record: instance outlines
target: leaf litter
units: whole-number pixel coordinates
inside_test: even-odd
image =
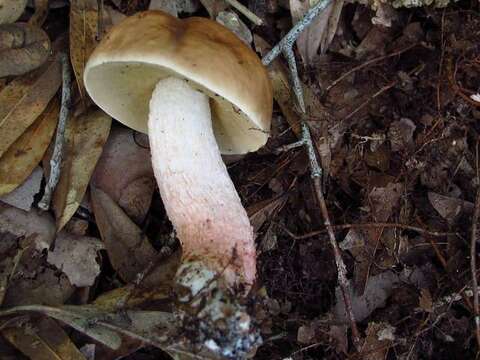
[[[422,358],[473,358],[478,349],[472,301],[469,238],[474,218],[478,188],[478,106],[476,99],[480,77],[477,34],[480,23],[478,8],[463,0],[445,10],[431,7],[398,8],[401,2],[336,2],[329,6],[298,39],[295,47],[307,114],[299,115],[287,65],[278,57],[268,68],[274,90],[275,104],[271,139],[264,148],[227,164],[257,234],[259,279],[255,309],[266,343],[256,351],[255,359]],[[163,349],[175,359],[185,355],[182,341],[186,335],[172,316],[171,282],[181,256],[154,182],[147,139],[119,125],[91,106],[81,78],[87,57],[111,25],[150,6],[170,9],[181,17],[208,15],[239,30],[262,56],[316,3],[305,1],[241,1],[263,19],[263,26],[254,26],[225,1],[185,1],[105,0],[100,14],[97,0],[62,2],[35,1],[25,11],[24,2],[0,9],[0,21],[7,29],[24,28],[46,36],[55,51],[46,58],[15,57],[27,73],[0,78],[0,266],[0,354],[19,351],[27,358],[168,358],[155,348]],[[65,154],[52,212],[41,212],[36,207],[45,185],[40,173],[48,174],[52,139],[58,119],[61,75],[58,53],[65,50],[60,37],[69,32],[69,54],[78,86],[71,88],[74,105],[65,140]],[[308,160],[302,148],[284,149],[301,135],[301,121],[308,123],[324,174],[323,181],[327,206],[340,247],[350,284],[352,308],[360,333],[360,343],[354,344],[343,297],[338,293],[337,271],[309,173]],[[28,46],[4,45],[2,36],[0,50],[30,51]],[[9,66],[2,56],[0,68]]]

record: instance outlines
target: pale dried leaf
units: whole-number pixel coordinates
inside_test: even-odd
[[[55,237],[55,226],[52,218],[50,214],[33,209],[31,211],[27,212],[5,204],[0,201],[0,232],[7,232],[12,234],[18,238],[23,238],[27,239],[35,244],[35,248],[41,251],[49,247]]]
[[[31,210],[32,205],[34,200],[34,196],[39,192],[41,184],[43,177],[43,171],[41,167],[36,167],[32,173],[25,181],[23,184],[10,193],[0,197],[0,201],[20,209],[27,211]]]
[[[7,150],[34,122],[46,108],[48,104],[57,91],[60,86],[61,80],[61,66],[58,55],[50,58],[44,66],[28,74],[18,77],[8,84],[0,93],[0,132],[2,136],[0,139],[0,156],[2,156]]]
[[[222,11],[216,16],[216,21],[223,25],[227,28],[231,30],[234,34],[249,46],[252,43],[253,39],[251,31],[235,12],[231,11]]]
[[[91,109],[80,116],[69,119],[67,126],[65,135],[66,141],[64,149],[69,154],[63,158],[60,179],[53,196],[53,207],[55,212],[57,223],[57,229],[60,230],[74,214],[81,202],[85,193],[96,164],[101,155],[104,144],[107,140],[111,124],[111,118],[101,110]]]
[[[297,45],[301,58],[306,66],[311,65],[319,49],[325,54],[336,32],[344,2],[343,0],[331,2],[311,23],[299,36],[297,40]],[[289,0],[291,15],[294,24],[301,20],[311,7],[315,5],[316,1]]]
[[[72,235],[62,231],[57,236],[55,243],[55,250],[48,253],[47,261],[51,264],[56,266],[60,270],[67,275],[71,284],[80,287],[91,286],[100,272],[100,266],[97,261],[98,251],[104,248],[102,242],[98,239],[89,237]]]
[[[62,360],[85,360],[85,358],[70,339],[65,331],[58,325],[56,321],[48,318],[42,318],[34,323],[30,322],[25,323],[17,327],[9,327],[2,330],[1,332],[4,337],[25,355],[34,360],[49,360],[53,359]]]
[[[98,16],[98,5],[97,0],[70,0],[70,27],[69,31],[70,43],[70,55],[72,66],[74,71],[81,97],[84,99],[86,98],[86,92],[83,80],[83,75],[86,63],[90,55],[98,44],[97,38]]]
[[[6,194],[12,191],[24,182],[41,160],[53,136],[58,119],[59,105],[58,99],[54,98],[50,102],[45,110],[39,117],[8,149],[0,159],[0,195]]]
[[[28,0],[2,0],[0,8],[0,24],[14,23],[21,16],[25,9]]]
[[[178,17],[178,13],[176,3],[176,1],[168,0],[151,0],[149,6],[149,10],[160,10],[169,14],[175,17]]]
[[[149,149],[143,145],[148,145],[148,139],[146,135],[135,133],[131,130],[123,127],[113,127],[106,143],[91,180],[92,185],[100,189],[109,195],[126,213],[132,220],[138,224],[142,223],[150,207],[152,196],[156,185],[151,162],[151,155]]]
[[[154,260],[155,262],[156,252],[147,238],[138,227],[106,193],[99,189],[91,187],[91,197],[95,218],[106,249],[113,267],[124,281],[129,282],[134,281],[140,273],[147,269]]]
[[[433,208],[445,219],[449,221],[453,221],[460,213],[463,210],[471,211],[473,208],[473,204],[458,198],[443,195],[433,192],[428,192],[428,198]]]

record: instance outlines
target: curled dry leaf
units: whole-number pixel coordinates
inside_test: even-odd
[[[113,127],[94,172],[91,183],[96,187],[100,189],[111,197],[113,201],[117,203],[136,224],[142,223],[149,209],[152,197],[155,187],[155,180],[151,163],[151,155],[149,149],[142,145],[148,145],[148,138],[142,134],[135,134],[132,130],[122,127]]]
[[[51,44],[47,34],[42,29],[23,23],[17,23],[13,24],[6,24],[0,25],[0,77],[24,74],[33,70],[45,63],[51,51]]]
[[[137,226],[128,217],[118,205],[103,191],[91,186],[91,197],[95,218],[103,241],[113,267],[124,281],[131,282],[135,280],[137,276],[149,267],[151,263],[155,261],[156,256],[156,252],[150,243],[148,239]]]
[[[72,65],[80,93],[80,95],[84,100],[86,96],[85,87],[83,81],[83,76],[85,65],[90,55],[98,43],[97,38],[99,34],[97,33],[98,21],[98,4],[97,0],[71,0],[70,5],[70,27],[69,31],[70,43],[70,56]]]
[[[59,58],[56,54],[48,59],[46,64],[40,68],[34,71],[16,78],[0,91],[0,132],[2,135],[0,138],[0,158],[7,150],[35,121],[46,108],[48,104],[59,88],[61,83],[61,66]]]
[[[328,48],[336,32],[344,2],[344,0],[332,1],[311,23],[299,36],[297,40],[297,45],[301,58],[306,66],[311,65],[319,49],[324,53]],[[303,18],[310,8],[318,2],[316,1],[289,0],[293,23],[296,23]]]
[[[0,0],[0,24],[4,24],[13,23],[18,20],[24,11],[28,0]]]
[[[68,121],[65,136],[65,152],[66,156],[63,158],[60,179],[53,196],[53,206],[56,218],[58,230],[62,229],[78,208],[82,200],[85,193],[96,164],[102,152],[103,147],[108,137],[112,119],[101,110],[96,110],[92,108],[87,112]]]
[[[54,250],[48,253],[47,261],[61,270],[66,274],[71,284],[80,287],[91,286],[100,272],[100,266],[97,260],[97,255],[98,251],[104,248],[102,242],[98,239],[89,237],[72,235],[62,231],[57,236]]]
[[[48,146],[51,141],[58,120],[59,106],[59,102],[57,98],[53,98],[50,102],[45,110],[39,117],[8,149],[0,159],[0,195],[6,194],[12,191],[25,181],[42,159]]]
[[[37,318],[13,327],[8,327],[2,330],[1,334],[11,343],[25,355],[31,359],[38,360],[54,359],[63,360],[85,360],[85,358],[70,339],[67,334],[55,320],[48,318]]]
[[[32,173],[20,186],[10,193],[0,197],[0,201],[15,207],[26,211],[30,211],[34,200],[35,195],[40,191],[40,188],[43,177],[43,169],[37,166]]]

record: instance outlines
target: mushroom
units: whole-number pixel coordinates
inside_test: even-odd
[[[180,301],[195,306],[200,303],[192,300],[214,283],[217,304],[203,305],[203,315],[212,319],[218,318],[219,289],[225,289],[230,294],[246,294],[256,279],[256,255],[253,231],[249,219],[221,158],[221,154],[243,154],[255,151],[266,143],[269,133],[273,100],[271,84],[266,70],[255,53],[230,31],[216,22],[203,18],[193,17],[181,20],[159,11],[147,11],[132,16],[112,28],[92,54],[85,67],[84,80],[87,91],[97,105],[117,120],[138,131],[148,133],[154,171],[167,214],[175,229],[182,246],[182,262],[175,277]],[[252,334],[250,319],[237,303],[229,318],[228,333],[202,337],[204,346],[227,357],[237,356],[259,341]],[[234,304],[236,299],[229,299],[228,304]]]

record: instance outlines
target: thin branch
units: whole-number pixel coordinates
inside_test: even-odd
[[[335,80],[325,89],[324,93],[326,94],[341,81],[353,73],[373,64],[384,60],[388,58],[397,56],[413,48],[419,44],[413,44],[392,53],[372,59],[361,64],[353,68],[345,73]]]
[[[283,53],[288,62],[289,68],[291,75],[291,79],[298,104],[302,112],[305,112],[305,108],[302,88],[298,73],[294,56],[293,47],[295,42],[304,29],[308,27],[316,16],[325,9],[334,0],[320,0],[317,4],[310,9],[301,20],[296,23],[292,28],[280,41],[277,45],[272,48],[270,52],[265,55],[262,59],[262,63],[265,65],[269,65],[281,53]]]
[[[227,4],[228,3],[242,14],[247,18],[254,24],[258,26],[260,26],[264,23],[262,19],[252,12],[246,7],[242,4],[236,0],[226,0]]]
[[[364,223],[362,224],[347,224],[331,225],[332,229],[337,231],[354,228],[352,229],[360,229],[383,228],[398,228],[413,231],[422,234],[430,235],[436,237],[440,237],[452,235],[458,235],[454,232],[441,232],[433,231],[410,225],[397,223]],[[296,235],[288,231],[289,236],[297,240],[307,239],[327,232],[327,229],[321,229],[301,235]]]
[[[69,115],[71,100],[71,90],[72,76],[70,67],[69,56],[65,53],[60,53],[59,57],[62,64],[62,95],[60,112],[59,117],[59,121],[57,127],[53,153],[50,162],[50,175],[45,188],[44,194],[38,205],[39,208],[43,210],[48,210],[50,206],[51,197],[60,177],[61,166],[62,160],[66,123],[68,119]]]
[[[477,230],[477,224],[480,213],[480,189],[477,189],[474,212],[472,220],[471,234],[470,257],[470,264],[472,276],[473,304],[473,311],[476,331],[475,332],[477,343],[480,350],[480,317],[479,306],[478,285],[476,265],[476,259],[477,255],[476,252]],[[478,162],[478,143],[477,141],[476,155]],[[477,177],[478,180],[478,173]]]
[[[337,272],[338,282],[341,290],[345,305],[346,312],[350,322],[354,344],[358,350],[360,343],[360,337],[352,307],[352,302],[350,297],[349,284],[346,274],[347,272],[346,267],[343,261],[339,247],[336,240],[323,193],[321,181],[322,171],[318,162],[308,126],[305,122],[302,122],[302,137],[303,145],[306,147],[309,159],[311,175],[316,195],[322,215],[329,237],[330,243],[332,247],[337,268]]]

